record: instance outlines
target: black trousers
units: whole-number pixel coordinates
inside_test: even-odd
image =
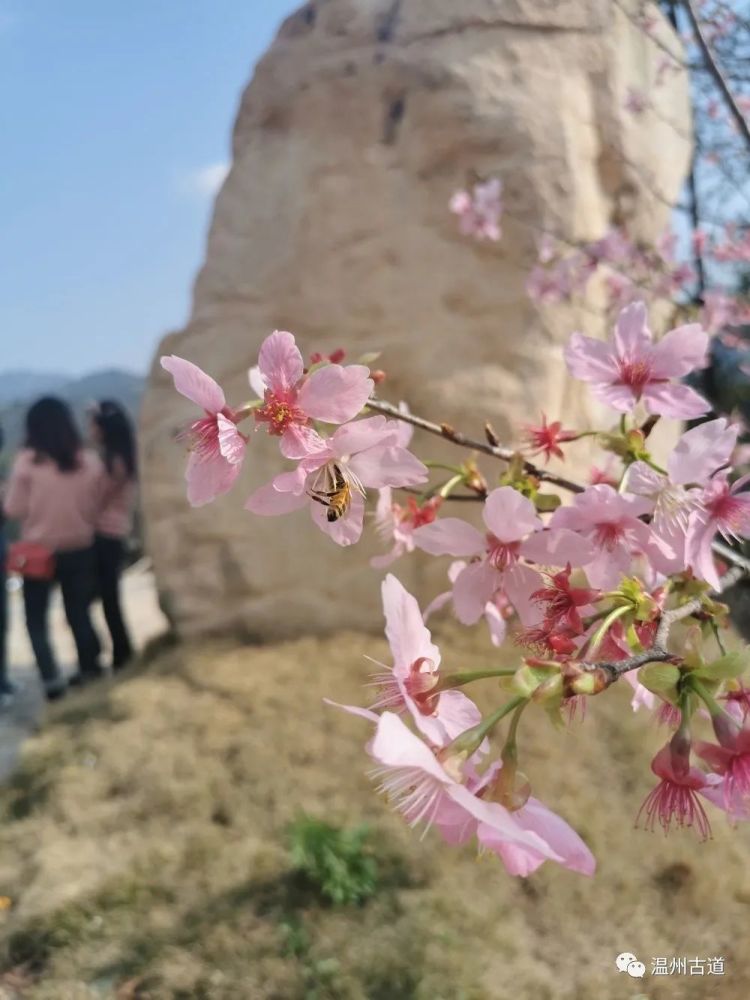
[[[7,684],[7,642],[8,620],[7,581],[5,564],[6,554],[4,537],[0,526],[0,690]]]
[[[123,616],[120,600],[120,579],[124,562],[124,544],[121,538],[102,535],[96,535],[95,546],[98,592],[102,602],[103,611],[112,642],[113,654],[112,666],[116,669],[122,666],[131,658],[133,651],[131,640]]]
[[[81,673],[91,675],[99,672],[100,641],[90,619],[90,607],[95,585],[95,560],[93,548],[56,553],[55,577],[53,582],[24,578],[23,593],[27,628],[38,668],[46,687],[53,688],[63,681],[49,640],[48,613],[50,596],[55,582],[60,584],[66,618],[73,634]]]

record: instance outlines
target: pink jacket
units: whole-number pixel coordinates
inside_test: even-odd
[[[96,532],[109,537],[124,538],[129,534],[132,526],[132,519],[136,496],[136,480],[128,476],[123,464],[119,459],[115,459],[113,471],[109,473],[104,467],[102,475],[102,489],[99,512],[96,523]]]
[[[79,467],[71,472],[61,472],[55,462],[47,458],[36,459],[33,451],[26,449],[19,452],[13,465],[6,491],[4,506],[6,517],[20,521],[22,540],[42,544],[55,551],[67,551],[87,547],[92,544],[102,488],[103,467],[97,455],[87,450],[81,451]]]

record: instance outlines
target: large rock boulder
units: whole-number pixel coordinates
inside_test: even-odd
[[[156,354],[177,353],[201,365],[221,382],[234,405],[250,397],[245,370],[255,361],[260,341],[275,328],[292,329],[306,353],[345,347],[351,356],[378,348],[390,377],[382,394],[478,434],[486,418],[508,439],[516,425],[545,411],[584,427],[597,416],[587,393],[573,387],[563,372],[560,346],[573,328],[603,331],[595,301],[573,308],[536,309],[524,292],[524,282],[535,257],[535,237],[545,229],[571,240],[598,238],[616,221],[626,221],[634,235],[653,240],[665,226],[688,165],[690,121],[686,79],[676,70],[654,88],[664,44],[677,45],[665,21],[651,41],[612,0],[313,0],[286,21],[243,96],[234,131],[232,168],[216,202],[204,264],[195,285],[192,315],[186,328],[165,338]],[[255,518],[241,509],[246,494],[282,467],[275,441],[260,433],[252,438],[243,479],[233,494],[206,508],[193,511],[184,500],[183,454],[173,433],[193,413],[155,361],[142,413],[144,499],[150,548],[166,609],[184,635],[234,628],[262,638],[348,626],[371,626],[380,621],[377,579],[366,563],[373,543],[341,551],[313,527],[305,513],[277,520]],[[500,244],[477,245],[460,236],[446,204],[471,170],[503,177],[506,207]],[[623,107],[629,88],[651,92],[653,109],[635,116]],[[423,564],[411,559],[398,569],[406,584],[420,589]],[[435,442],[423,441],[419,454],[435,454]]]

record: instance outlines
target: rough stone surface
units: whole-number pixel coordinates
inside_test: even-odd
[[[309,3],[286,21],[243,96],[234,131],[232,168],[216,202],[204,264],[195,284],[193,310],[187,328],[164,338],[156,355],[174,352],[198,363],[220,380],[234,405],[249,397],[245,369],[256,360],[259,343],[274,328],[292,329],[306,352],[346,347],[351,356],[378,348],[390,376],[382,395],[408,401],[414,410],[479,434],[486,418],[508,440],[519,423],[537,417],[540,407],[581,427],[597,417],[589,396],[566,379],[560,345],[575,327],[604,333],[593,299],[580,309],[538,310],[523,290],[542,229],[573,240],[598,238],[618,219],[647,240],[662,232],[687,167],[691,130],[686,82],[681,72],[668,73],[662,87],[652,87],[664,50],[636,28],[619,3],[602,0],[322,0]],[[165,607],[185,635],[234,628],[262,638],[348,626],[380,627],[378,580],[367,564],[373,543],[341,551],[312,527],[305,513],[281,519],[256,519],[241,509],[246,494],[281,468],[276,445],[264,435],[254,435],[242,480],[234,493],[206,509],[190,510],[183,496],[183,454],[172,435],[192,413],[155,361],[142,413],[144,498],[151,551]],[[506,209],[501,243],[482,247],[460,236],[446,203],[471,170],[503,177]],[[417,558],[397,566],[403,581],[427,598],[442,588],[444,566],[427,569]],[[629,87],[651,92],[654,109],[637,118],[622,108]],[[661,28],[661,42],[676,47],[666,23]],[[420,442],[420,454],[436,454],[433,442]]]

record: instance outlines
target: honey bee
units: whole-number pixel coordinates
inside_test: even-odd
[[[352,490],[340,467],[334,463],[329,463],[322,472],[323,479],[316,480],[308,494],[312,499],[328,508],[326,516],[329,523],[333,523],[344,517],[350,508],[352,496]]]

